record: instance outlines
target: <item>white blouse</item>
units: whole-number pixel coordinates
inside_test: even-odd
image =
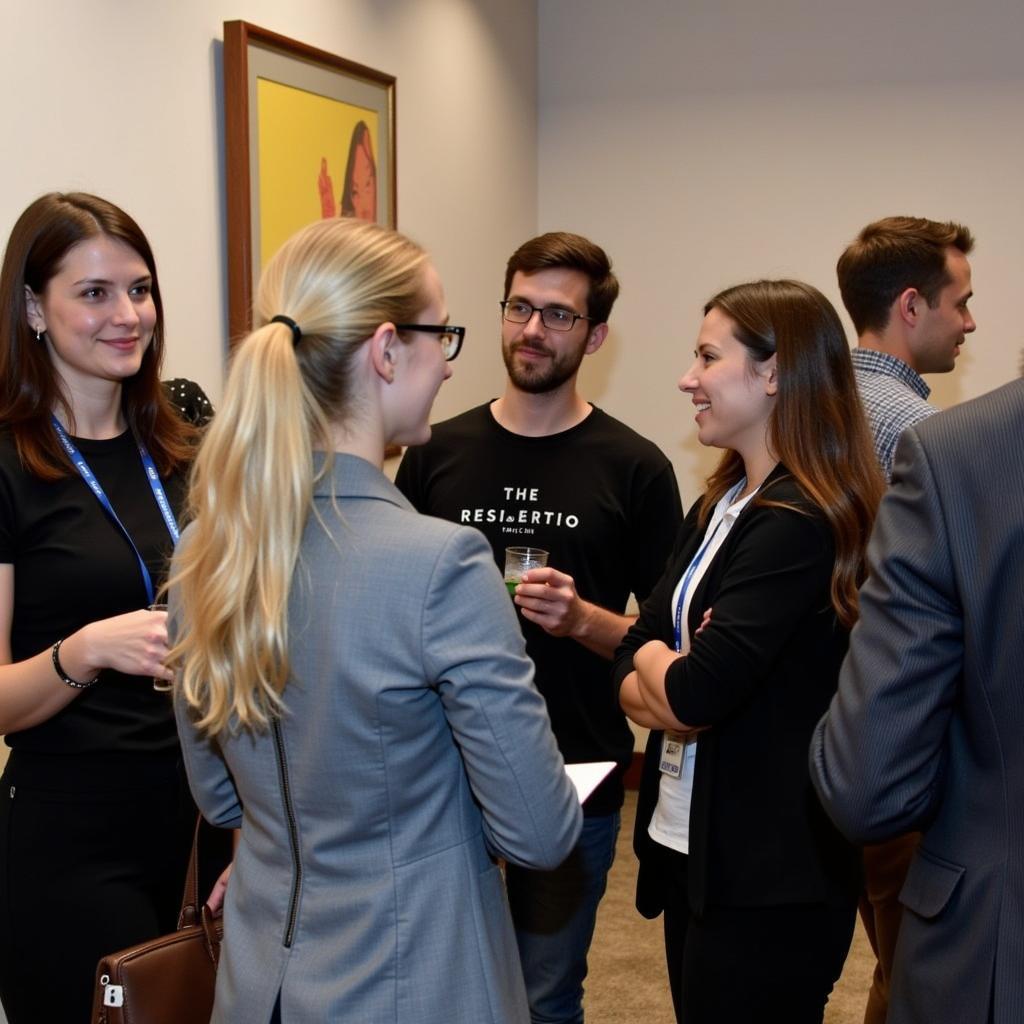
[[[662,769],[658,800],[648,830],[649,836],[658,843],[685,854],[689,852],[689,826],[694,767],[698,738],[684,739],[680,734],[666,731],[662,741],[661,759]],[[685,656],[690,650],[688,619],[692,596],[742,510],[757,490],[737,501],[736,497],[746,485],[746,480],[742,479],[718,501],[709,523],[704,540],[677,584],[672,597],[671,608],[673,620],[679,624],[678,651]],[[678,751],[681,745],[681,764]]]

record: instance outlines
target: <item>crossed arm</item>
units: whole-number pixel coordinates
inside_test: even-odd
[[[658,638],[646,642],[636,652],[633,657],[634,670],[623,679],[619,694],[620,704],[629,718],[637,724],[650,729],[662,730],[666,729],[684,733],[696,733],[707,727],[692,727],[678,720],[668,703],[664,681],[671,665],[684,656],[675,651]],[[708,608],[704,613],[701,625],[695,632],[695,637],[701,634],[711,621],[712,609]]]
[[[672,594],[686,563],[677,556],[648,600],[617,653],[613,676],[620,687],[620,703],[630,719],[647,728],[686,731],[714,726],[743,707],[770,676],[779,657],[804,622],[828,605],[829,582],[834,554],[827,525],[817,516],[779,508],[751,508],[747,519],[738,523],[697,589],[694,600],[713,602],[713,609],[706,607],[687,656],[678,655],[666,642],[672,635],[671,608]]]

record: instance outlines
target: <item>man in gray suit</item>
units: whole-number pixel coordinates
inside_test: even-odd
[[[884,498],[869,549],[870,576],[861,593],[861,614],[832,706],[817,728],[811,747],[811,774],[823,804],[848,839],[874,843],[916,828],[924,832],[900,896],[905,910],[895,955],[888,1021],[892,1024],[1020,1023],[1024,1013],[1024,615],[1024,379],[989,394],[931,418],[905,432],[898,446],[892,487]]]

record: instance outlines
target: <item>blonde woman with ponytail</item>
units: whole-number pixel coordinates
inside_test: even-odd
[[[202,443],[190,485],[191,517],[172,566],[170,612],[176,712],[192,791],[208,820],[242,831],[225,901],[226,939],[218,974],[214,1022],[332,1021],[416,1024],[512,1024],[529,1018],[497,857],[532,867],[554,867],[570,851],[580,828],[580,811],[555,744],[513,611],[485,540],[474,530],[417,515],[381,471],[386,444],[420,444],[430,437],[429,410],[465,332],[448,324],[442,284],[423,249],[392,230],[350,219],[331,219],[301,230],[269,262],[258,290],[255,329],[235,351],[220,412]]]

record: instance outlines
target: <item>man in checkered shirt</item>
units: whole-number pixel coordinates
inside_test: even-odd
[[[837,270],[841,295],[858,334],[858,347],[852,352],[858,387],[874,435],[877,454],[885,474],[890,477],[896,443],[903,430],[939,410],[926,401],[931,391],[922,374],[951,372],[967,335],[976,329],[967,305],[971,295],[971,269],[967,257],[975,244],[971,232],[961,224],[908,217],[889,217],[867,225],[839,258]]]
[[[961,224],[909,217],[889,217],[867,225],[844,252],[836,264],[841,294],[859,337],[852,354],[858,390],[873,432],[876,451],[886,478],[890,478],[896,444],[903,430],[939,411],[927,401],[931,391],[922,374],[951,372],[966,337],[976,326],[968,308],[971,291],[971,270],[967,257],[974,244],[971,232]],[[902,911],[898,898],[919,839],[918,832],[864,849],[865,886],[860,901],[861,920],[878,960],[865,1012],[865,1024],[883,1024],[887,1013],[889,980]]]

